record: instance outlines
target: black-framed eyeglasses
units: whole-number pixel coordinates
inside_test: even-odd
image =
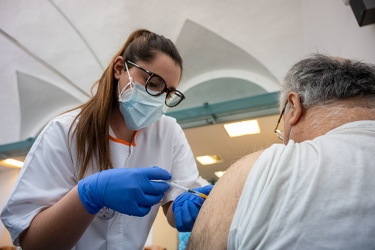
[[[288,102],[287,100],[282,110],[279,118],[277,122],[277,124],[274,130],[275,134],[277,135],[280,140],[284,141],[284,132],[279,130],[278,127],[280,123],[282,117],[285,111],[286,107],[288,103]]]
[[[180,91],[173,89],[172,90],[167,88],[166,84],[163,78],[156,74],[148,70],[143,68],[135,63],[132,62],[128,60],[125,62],[129,64],[132,66],[134,66],[143,71],[150,75],[149,76],[147,80],[145,86],[146,92],[152,96],[159,96],[164,93],[166,93],[166,95],[165,104],[169,107],[174,107],[181,103],[185,98],[185,97]]]

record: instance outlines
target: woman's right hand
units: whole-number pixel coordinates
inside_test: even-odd
[[[78,194],[83,204],[90,214],[97,214],[104,206],[124,214],[136,216],[144,216],[148,214],[152,206],[161,201],[165,192],[169,189],[169,185],[162,182],[154,182],[149,180],[171,180],[171,174],[167,171],[158,167],[150,168],[120,168],[105,170],[86,177],[78,182]]]

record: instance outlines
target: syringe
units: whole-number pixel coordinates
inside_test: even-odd
[[[173,187],[178,188],[182,190],[186,191],[201,197],[204,199],[206,199],[208,196],[204,194],[187,187],[184,186],[171,181],[161,180],[153,180],[151,181],[163,182],[168,184]]]

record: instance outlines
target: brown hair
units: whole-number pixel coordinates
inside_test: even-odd
[[[95,171],[105,170],[112,168],[112,161],[110,156],[109,139],[109,120],[113,106],[118,105],[116,93],[118,83],[114,76],[114,61],[118,56],[122,56],[125,60],[129,60],[135,62],[140,61],[144,61],[148,62],[152,61],[157,53],[164,53],[172,58],[182,71],[182,60],[174,44],[168,39],[163,36],[156,34],[145,29],[139,29],[130,34],[127,40],[113,58],[99,80],[93,85],[92,90],[97,86],[96,93],[84,104],[75,109],[82,109],[70,127],[69,134],[73,131],[72,136],[76,134],[76,139],[78,155],[78,163],[82,165],[79,170],[78,179],[82,179],[90,163],[97,164]],[[77,122],[76,127],[72,125]]]

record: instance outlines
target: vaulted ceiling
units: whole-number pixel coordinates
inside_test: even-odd
[[[225,170],[240,157],[279,141],[273,133],[278,114],[277,95],[279,83],[290,66],[305,55],[318,51],[343,56],[360,58],[374,63],[375,57],[373,42],[375,32],[374,25],[362,28],[358,27],[352,11],[345,1],[307,0],[237,0],[231,1],[199,0],[187,1],[163,0],[156,1],[48,0],[0,0],[0,112],[1,120],[0,145],[36,136],[49,119],[63,111],[83,103],[89,98],[91,85],[98,79],[113,55],[134,29],[146,28],[170,38],[177,46],[184,61],[184,70],[179,89],[186,94],[187,100],[176,108],[169,110],[167,114],[176,117],[181,123],[195,155],[218,154],[225,160],[220,164],[208,166],[198,165],[201,175],[208,180],[215,180],[214,171]],[[229,139],[221,123],[257,117],[262,134]]]

